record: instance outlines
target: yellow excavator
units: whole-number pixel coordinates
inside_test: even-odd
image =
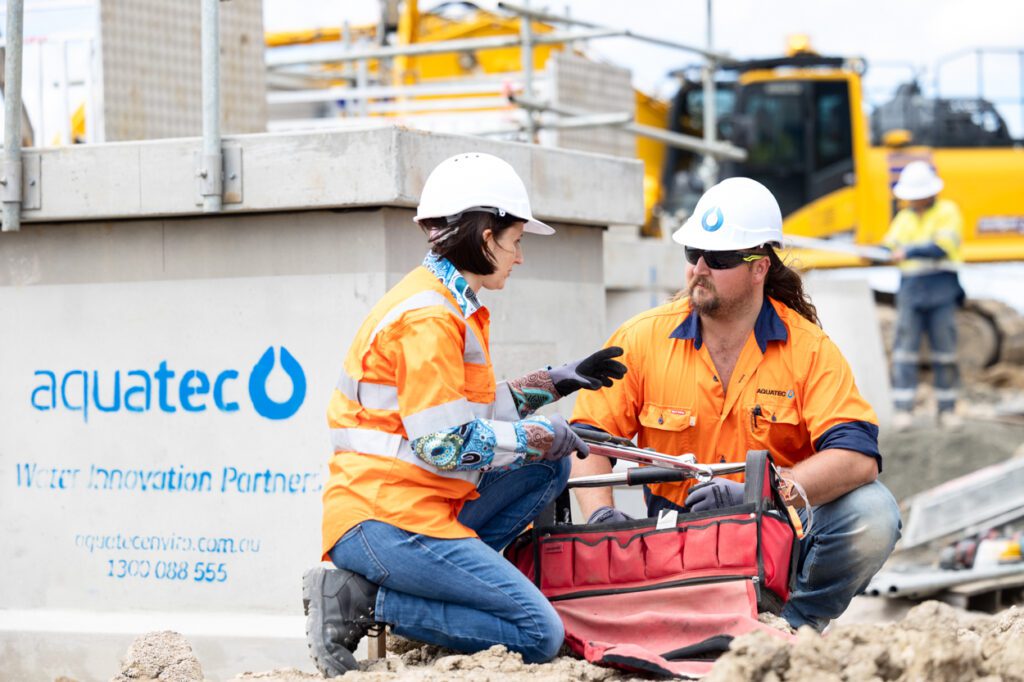
[[[819,238],[843,236],[862,246],[878,244],[886,232],[895,208],[890,190],[903,166],[919,158],[932,164],[946,183],[943,195],[959,204],[965,219],[964,254],[967,262],[1024,260],[1024,140],[1014,139],[996,108],[984,99],[924,98],[914,82],[900,87],[892,99],[867,116],[861,81],[865,66],[862,60],[818,56],[806,47],[779,58],[742,61],[732,64],[717,83],[718,133],[749,152],[746,161],[723,163],[722,174],[751,176],[771,188],[783,208],[785,234]],[[666,154],[661,183],[660,212],[665,215],[686,214],[695,202],[697,157],[691,153],[672,149]],[[668,127],[681,132],[702,135],[703,90],[699,80],[684,77],[673,104]],[[865,264],[854,255],[818,253],[805,256],[816,267]]]

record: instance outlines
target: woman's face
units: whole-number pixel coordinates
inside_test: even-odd
[[[524,262],[521,244],[525,223],[517,223],[502,232],[499,238],[495,239],[491,230],[485,230],[483,234],[484,241],[492,256],[495,268],[494,272],[481,278],[481,287],[491,290],[502,290],[514,266]]]

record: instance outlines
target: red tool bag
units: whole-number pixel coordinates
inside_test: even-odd
[[[746,460],[744,504],[697,514],[679,513],[676,519],[646,519],[603,525],[556,525],[536,528],[520,536],[505,550],[506,557],[537,585],[563,618],[567,643],[574,652],[589,661],[624,669],[670,676],[703,674],[734,637],[759,628],[784,639],[789,636],[757,621],[758,609],[779,614],[794,581],[797,556],[796,532],[777,489],[779,481],[767,451],[751,451]]]

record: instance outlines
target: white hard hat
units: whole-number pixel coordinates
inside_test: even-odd
[[[899,199],[908,201],[929,198],[937,195],[942,189],[944,185],[929,163],[922,161],[914,161],[907,164],[902,171],[896,184],[893,188],[893,194]]]
[[[429,175],[424,186],[415,218],[417,222],[430,218],[452,217],[475,208],[487,208],[496,209],[499,215],[510,215],[525,221],[525,231],[542,235],[549,235],[555,232],[553,228],[533,218],[525,185],[509,163],[490,154],[472,152],[456,155],[441,162]]]
[[[672,236],[675,242],[697,249],[715,251],[725,251],[757,247],[769,243],[780,244],[783,238],[781,211],[775,198],[765,186],[749,178],[738,177],[727,179],[715,185],[705,192],[698,202],[692,215]]]

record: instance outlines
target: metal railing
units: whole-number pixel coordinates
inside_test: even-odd
[[[523,111],[518,120],[493,129],[472,131],[474,135],[523,135],[527,141],[535,142],[537,130],[594,127],[614,127],[630,134],[706,155],[704,174],[712,181],[717,172],[717,159],[742,160],[747,156],[745,150],[715,138],[715,126],[705,126],[703,139],[636,123],[631,113],[611,111],[599,112],[578,110],[554,105],[539,94],[546,80],[533,70],[533,48],[537,45],[575,43],[609,37],[624,37],[668,48],[696,53],[706,59],[705,89],[714,88],[715,68],[735,62],[727,55],[711,49],[711,0],[707,0],[708,22],[708,48],[703,48],[530,8],[528,0],[525,5],[499,1],[498,8],[520,16],[520,34],[392,46],[353,45],[343,29],[341,43],[290,48],[287,53],[267,54],[269,73],[316,79],[327,75],[322,69],[311,74],[307,67],[340,64],[344,70],[329,73],[351,79],[355,70],[355,86],[292,89],[267,93],[269,107],[338,102],[338,118],[450,113],[453,117],[467,111],[508,109],[510,104]],[[522,70],[517,73],[505,73],[486,79],[458,80],[398,86],[368,83],[367,68],[369,61],[520,47]],[[331,127],[317,119],[292,118],[269,123],[270,130]],[[537,34],[533,29],[533,20],[559,24],[578,29]],[[519,79],[521,94],[511,92],[507,80]],[[714,118],[713,97],[704,116]]]

